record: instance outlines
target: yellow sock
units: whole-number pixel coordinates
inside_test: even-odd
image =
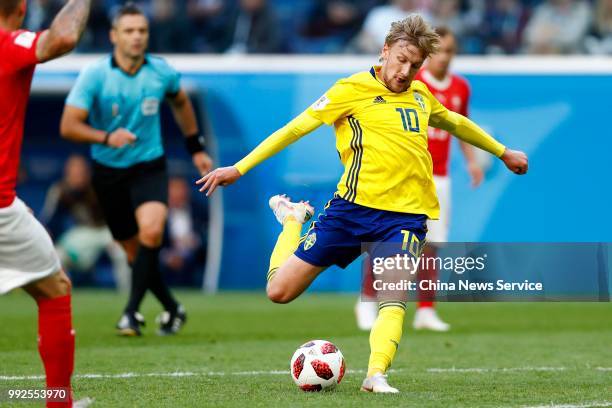
[[[367,377],[369,377],[376,373],[385,373],[390,366],[393,360],[401,339],[406,305],[402,302],[392,302],[381,302],[379,306],[379,313],[370,334],[370,345],[371,351],[369,360]]]
[[[302,229],[302,224],[295,220],[293,217],[289,216],[284,220],[283,229],[278,238],[270,259],[270,264],[267,277],[268,282],[273,278],[278,268],[294,253],[298,246]]]

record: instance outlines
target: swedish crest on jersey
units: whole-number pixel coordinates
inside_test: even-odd
[[[414,93],[413,91],[413,95],[416,101],[419,105],[422,111],[425,112],[426,107],[425,104],[423,97],[421,94],[415,91]]]
[[[315,232],[311,232],[306,238],[304,242],[304,250],[306,251],[313,247],[315,245],[317,237]]]

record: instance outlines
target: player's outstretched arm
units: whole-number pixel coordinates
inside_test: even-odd
[[[43,33],[37,43],[36,56],[41,63],[61,56],[73,50],[76,46],[86,26],[90,11],[91,0],[69,0],[60,11],[54,19],[49,29]]]
[[[488,152],[500,158],[504,163],[508,169],[519,175],[526,174],[528,169],[528,160],[526,154],[520,151],[508,149],[488,134],[476,124],[469,119],[457,113],[449,111],[446,111],[436,117],[432,117],[432,126],[446,130],[465,142]]]
[[[194,165],[202,175],[208,174],[212,167],[212,161],[208,154],[205,152],[203,142],[200,135],[196,115],[192,103],[187,93],[181,89],[175,96],[168,99],[173,115],[185,138],[185,142],[187,150],[191,154]]]
[[[305,135],[320,127],[324,123],[305,111],[291,121],[285,126],[274,133],[267,138],[245,157],[233,166],[220,168],[213,171],[206,175],[195,183],[201,185],[200,192],[206,192],[206,196],[210,196],[218,186],[226,186],[234,183],[244,174],[265,160],[276,154]]]
[[[226,167],[218,168],[206,175],[195,183],[203,186],[198,190],[201,192],[205,192],[207,196],[211,196],[218,186],[227,186],[236,182],[242,175],[235,166],[230,166]]]
[[[507,168],[516,174],[522,175],[527,173],[528,169],[528,160],[527,156],[524,152],[520,151],[512,150],[506,148],[504,152],[500,158],[503,161]]]

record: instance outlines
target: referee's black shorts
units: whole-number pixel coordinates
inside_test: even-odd
[[[115,239],[121,241],[134,237],[138,232],[138,227],[134,211],[145,202],[160,202],[168,206],[168,178],[166,166],[166,160],[164,156],[152,161],[142,162],[127,168],[113,168],[94,162],[92,182],[110,230]]]

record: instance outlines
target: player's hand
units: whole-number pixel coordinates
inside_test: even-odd
[[[478,187],[482,182],[484,178],[484,173],[481,167],[475,162],[469,162],[468,165],[467,169],[471,179],[471,186],[474,188]]]
[[[198,152],[192,155],[192,160],[194,165],[199,171],[201,176],[208,174],[212,168],[212,160],[208,154],[204,152]]]
[[[528,160],[527,156],[524,152],[506,149],[500,158],[503,161],[507,168],[516,174],[521,175],[526,174],[528,170]]]
[[[128,130],[123,128],[119,128],[110,134],[107,145],[116,148],[121,148],[127,145],[130,145],[136,142],[137,136]]]
[[[233,166],[218,168],[207,174],[196,182],[197,185],[203,185],[199,191],[202,192],[206,192],[206,196],[211,196],[218,186],[226,186],[232,184],[238,180],[241,176],[240,172]]]

